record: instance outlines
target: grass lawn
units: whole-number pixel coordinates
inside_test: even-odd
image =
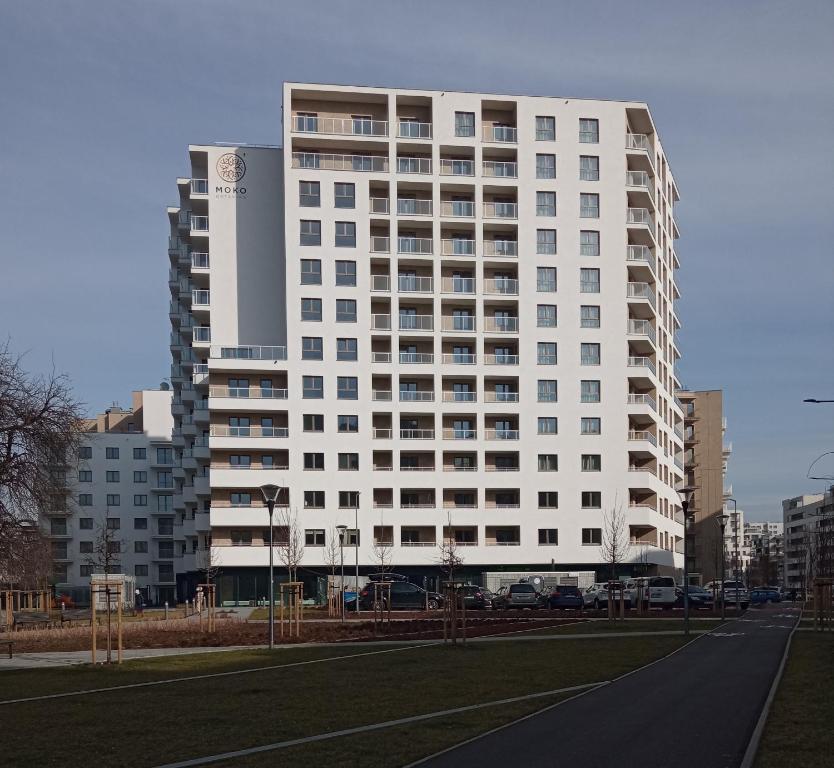
[[[43,723],[59,723],[61,734],[71,733],[79,756],[94,748],[97,762],[129,768],[155,765],[450,708],[609,679],[663,656],[683,644],[682,638],[662,636],[559,644],[558,652],[549,641],[469,644],[464,650],[431,645],[397,652],[254,673],[3,706],[0,713],[4,725],[3,760],[8,765],[67,766],[66,738],[44,736]],[[375,732],[263,754],[226,763],[237,766],[308,766],[321,765],[398,766],[553,702],[553,697]],[[230,670],[362,652],[362,648],[297,648],[278,652],[250,651],[188,656],[127,663],[120,669],[72,669],[7,672],[0,675],[0,699],[57,691]]]
[[[565,634],[603,634],[613,632],[617,633],[622,632],[683,631],[683,619],[627,619],[623,621],[611,621],[605,620],[583,621],[558,627],[546,627],[535,630],[525,631],[524,634],[536,635]],[[689,623],[692,631],[713,629],[723,623],[718,619],[700,619]]]
[[[834,754],[834,730],[831,725],[834,718],[834,635],[826,633],[797,632],[794,636],[787,664],[767,721],[754,768],[806,768],[810,766],[831,765]]]

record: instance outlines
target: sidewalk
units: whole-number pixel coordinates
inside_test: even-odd
[[[508,766],[547,768],[564,765],[573,768],[645,767],[704,768],[735,768],[740,765],[800,610],[778,606],[749,610],[744,616],[699,639],[670,656],[635,673],[501,729],[414,764],[426,768],[504,768]]]
[[[89,664],[91,660],[91,651],[81,651],[50,652],[17,654],[11,660],[6,656],[0,657],[0,672],[15,669],[42,669]],[[122,652],[124,660],[201,653],[211,653],[249,649],[253,646],[236,646],[234,647],[205,647],[183,648],[149,649],[127,649]],[[106,659],[106,652],[99,649],[97,653],[97,660],[103,663]],[[111,654],[115,661],[116,655],[115,648]]]

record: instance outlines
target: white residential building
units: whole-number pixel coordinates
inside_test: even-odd
[[[679,196],[650,113],[643,103],[286,83],[284,89],[283,147],[192,145],[189,176],[178,180],[180,203],[170,209],[174,444],[182,459],[174,505],[186,518],[186,536],[219,567],[222,600],[250,599],[265,595],[268,519],[258,487],[277,483],[305,535],[304,573],[326,572],[326,544],[340,523],[349,527],[345,561],[368,571],[378,567],[376,544],[391,545],[393,567],[414,577],[438,574],[439,545],[456,540],[468,575],[499,569],[602,568],[600,547],[606,512],[621,508],[632,547],[624,568],[673,573],[682,566],[680,501],[674,489],[683,479],[683,415],[677,398],[675,203]]]
[[[783,541],[784,557],[784,586],[792,588],[802,588],[810,590],[815,576],[831,577],[834,573],[834,485],[826,494],[809,494],[782,500],[784,535]]]
[[[66,481],[67,493],[43,516],[42,525],[51,542],[56,594],[68,595],[82,604],[89,599],[89,575],[102,570],[90,561],[101,561],[95,552],[105,526],[111,530],[108,536],[113,552],[115,570],[135,576],[137,585],[150,602],[174,601],[176,574],[181,568],[184,540],[173,510],[173,470],[171,390],[134,391],[132,409],[123,409],[115,405],[86,423],[84,436],[77,457],[68,457],[68,465],[59,470]]]

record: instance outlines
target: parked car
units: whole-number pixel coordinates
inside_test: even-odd
[[[427,606],[430,611],[443,607],[444,599],[441,594],[434,592],[428,592],[420,587],[407,581],[396,580],[390,582],[390,609],[395,610],[424,610]],[[374,606],[374,590],[371,582],[360,590],[360,607],[364,610],[371,610]],[[384,593],[381,598],[386,604],[389,599]]]
[[[689,604],[690,608],[695,610],[702,609],[711,609],[714,603],[712,593],[703,587],[695,585],[690,585],[688,589],[689,597]],[[684,598],[683,585],[676,586],[676,594],[675,607],[684,607]]]
[[[642,598],[644,604],[651,608],[671,608],[675,606],[677,597],[677,587],[673,578],[666,576],[655,576],[651,577],[638,577],[628,580],[625,585],[625,592],[626,602],[631,606],[637,606],[638,601]]]
[[[608,604],[609,594],[609,584],[615,592],[614,599],[618,600],[620,591],[625,589],[625,585],[621,582],[599,582],[588,587],[583,595],[583,603],[585,607],[591,607],[595,609],[605,608]],[[626,607],[630,607],[628,596],[624,594],[624,598]]]
[[[548,604],[551,609],[567,609],[571,608],[576,609],[583,607],[583,596],[581,591],[578,586],[561,585],[552,589],[548,599]]]
[[[483,587],[472,584],[466,584],[461,588],[466,608],[472,610],[483,610],[492,608],[493,593]]]
[[[749,600],[751,604],[761,604],[781,602],[782,598],[777,589],[766,587],[758,587],[760,588],[755,588],[749,592]]]
[[[722,590],[719,596],[719,600],[725,600],[727,605],[733,605],[737,603],[743,609],[749,608],[750,598],[749,593],[745,585],[740,581],[730,580],[732,581],[724,581]]]
[[[522,608],[535,609],[539,608],[542,604],[542,598],[533,585],[528,583],[519,583],[501,587],[495,595],[492,602],[495,609],[518,609]]]

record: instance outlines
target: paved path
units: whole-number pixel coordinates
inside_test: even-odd
[[[660,662],[514,724],[415,764],[425,768],[504,768],[518,765],[527,768],[650,768],[736,768],[740,765],[800,610],[777,605],[753,609]]]
[[[88,664],[91,658],[91,651],[80,651],[48,652],[16,654],[10,660],[6,656],[0,657],[0,671],[16,669],[39,669]],[[239,646],[235,647],[204,647],[182,648],[146,649],[125,649],[122,656],[125,660],[200,653],[209,653],[239,650],[249,650],[253,646]],[[97,660],[103,663],[106,659],[106,651],[97,650]],[[114,660],[117,652],[113,650]]]

